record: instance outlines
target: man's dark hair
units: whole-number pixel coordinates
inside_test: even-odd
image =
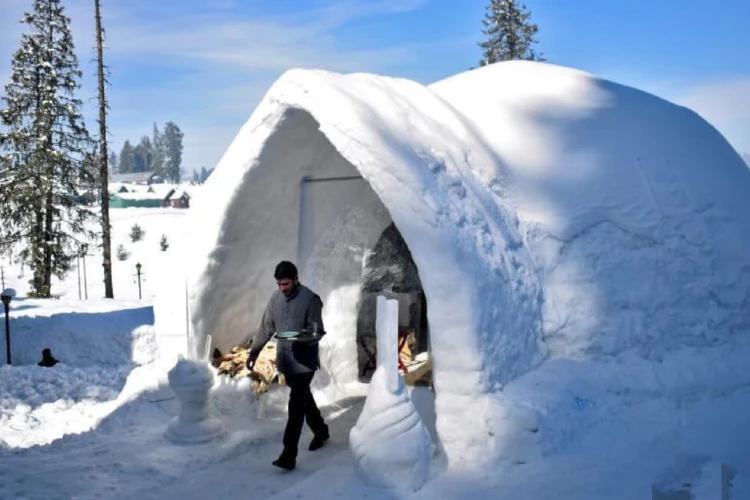
[[[298,278],[298,271],[296,267],[292,262],[286,261],[282,261],[275,267],[274,278],[277,280],[288,279],[293,280]]]

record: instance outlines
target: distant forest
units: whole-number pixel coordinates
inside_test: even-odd
[[[154,122],[151,136],[145,135],[141,138],[139,143],[135,146],[127,139],[124,144],[118,156],[114,151],[109,157],[110,172],[121,174],[139,172],[153,172],[172,182],[179,182],[181,178],[181,173],[184,135],[176,123],[169,121],[164,126],[163,133]]]

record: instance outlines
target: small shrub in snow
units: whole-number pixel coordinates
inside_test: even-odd
[[[118,259],[118,260],[123,261],[127,260],[129,258],[130,254],[124,246],[124,245],[121,244],[117,247],[116,251],[116,255]]]
[[[166,235],[163,234],[161,237],[160,242],[160,247],[162,251],[166,251],[168,249],[169,245]]]
[[[49,292],[50,288],[49,286],[43,285],[40,290],[36,291],[32,288],[27,295],[28,298],[49,298],[50,296]],[[32,283],[30,280],[30,286]]]
[[[132,242],[136,242],[142,240],[144,235],[145,235],[145,231],[136,223],[132,226],[130,234],[130,238]]]

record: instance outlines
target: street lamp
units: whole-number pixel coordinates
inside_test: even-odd
[[[142,276],[141,270],[142,266],[139,261],[136,265],[138,285],[139,295],[139,301],[142,297],[141,288],[141,274]]]
[[[88,243],[81,243],[79,249],[79,254],[82,260],[83,266],[84,288],[84,295],[86,300],[88,299],[87,288],[86,264],[85,264],[88,247]],[[80,290],[79,292],[79,299],[80,297]]]
[[[16,291],[11,288],[6,288],[0,295],[0,299],[3,303],[5,314],[5,326],[6,348],[6,356],[7,364],[11,364],[10,330],[9,323],[9,306],[11,302],[12,298],[16,297]]]

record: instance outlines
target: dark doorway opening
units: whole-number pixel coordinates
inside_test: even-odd
[[[363,274],[363,282],[357,322],[358,371],[360,381],[369,382],[377,366],[376,337],[376,298],[381,295],[399,302],[399,368],[408,385],[432,385],[431,364],[429,357],[429,326],[427,320],[427,303],[417,268],[407,245],[395,224],[391,223],[383,232],[371,252],[366,258]]]

